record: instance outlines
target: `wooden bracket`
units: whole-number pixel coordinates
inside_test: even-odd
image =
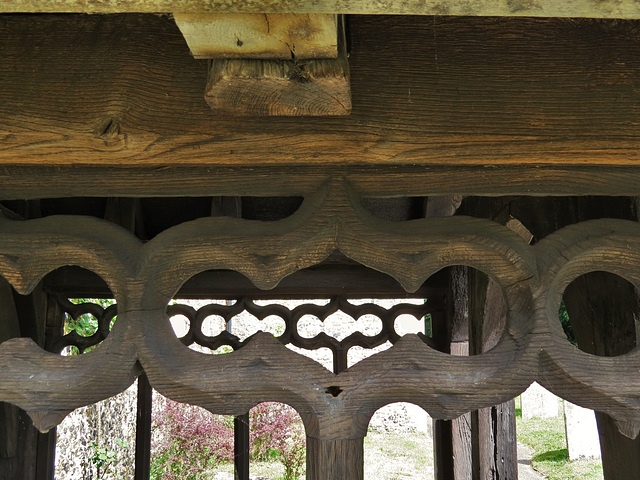
[[[351,110],[351,100],[348,62],[341,16],[331,15],[293,15],[173,14],[195,58],[210,58],[211,62],[205,97],[212,109],[220,114],[236,116],[323,116],[348,115]]]

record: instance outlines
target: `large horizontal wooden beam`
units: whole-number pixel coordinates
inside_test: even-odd
[[[312,167],[280,168],[276,167],[232,168],[173,166],[151,168],[99,167],[11,166],[0,168],[0,200],[30,199],[85,196],[108,197],[155,197],[239,195],[270,196],[311,194],[333,176],[342,176],[356,188],[374,197],[395,197],[455,194],[489,196],[523,195],[542,196],[600,195],[617,196],[638,196],[640,192],[640,167],[600,167],[576,166],[544,167],[538,166],[514,167],[369,167],[332,168]]]
[[[636,18],[640,18],[640,7],[635,0],[538,0],[476,0],[472,2],[465,0],[392,0],[382,1],[360,0],[290,0],[254,1],[250,2],[235,0],[32,0],[6,0],[0,3],[0,12],[69,13],[122,13],[126,12],[149,13],[181,11],[187,12],[266,13],[321,13],[376,14],[513,16],[546,17]]]
[[[366,16],[350,18],[352,115],[339,118],[232,118],[212,112],[203,98],[208,62],[194,60],[172,19],[148,15],[91,16],[71,15],[0,15],[0,198],[103,195],[136,196],[161,195],[281,195],[310,192],[329,176],[342,175],[367,188],[387,195],[453,193],[489,195],[512,194],[608,194],[631,195],[640,194],[640,133],[638,126],[640,99],[639,26],[637,21]]]

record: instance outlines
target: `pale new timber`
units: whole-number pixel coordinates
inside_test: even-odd
[[[187,13],[210,12],[241,13],[308,13],[375,14],[438,15],[560,17],[619,18],[640,18],[640,6],[635,0],[536,0],[478,0],[471,2],[467,0],[267,0],[246,1],[242,0],[59,0],[6,0],[0,3],[0,12],[31,12],[62,13],[66,12],[107,13],[121,13],[126,12],[149,13],[181,11]]]
[[[204,59],[212,58],[225,59],[250,58],[255,59],[278,59],[283,60],[321,58],[336,58],[338,53],[337,46],[338,32],[336,15],[327,14],[238,14],[174,13],[173,16],[195,58]]]

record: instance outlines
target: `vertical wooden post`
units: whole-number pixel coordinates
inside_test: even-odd
[[[25,479],[46,480],[53,480],[54,469],[55,441],[56,436],[55,429],[43,435],[37,431],[26,413],[14,406],[0,403],[0,479],[5,480],[21,480]],[[41,346],[45,347],[47,300],[39,285],[31,295],[18,295],[5,280],[0,277],[0,342],[16,337],[30,337]]]
[[[234,464],[235,480],[249,480],[250,438],[250,423],[249,413],[234,417]]]
[[[593,272],[575,280],[565,291],[564,299],[576,340],[581,349],[593,354],[612,356],[625,353],[636,345],[636,317],[640,310],[637,292],[629,283],[614,275],[603,272]],[[625,480],[637,477],[640,470],[640,436],[633,440],[626,437],[620,433],[612,418],[597,411],[596,416],[600,437],[604,479],[609,480]]]
[[[148,480],[150,477],[150,456],[151,434],[152,412],[152,389],[147,378],[146,374],[142,373],[138,378],[138,389],[136,423],[135,467],[135,480]]]
[[[473,478],[479,480],[510,480],[518,478],[517,447],[515,416],[515,404],[512,400],[499,405],[478,410],[472,414],[473,470]],[[505,326],[506,318],[506,307],[500,287],[485,275],[477,271],[469,271],[469,280],[470,354],[480,354],[492,348],[497,342]]]
[[[55,428],[45,433],[38,432],[37,437],[37,451],[36,478],[38,480],[54,480],[55,468],[55,451],[57,436],[57,431]]]
[[[466,281],[461,281],[460,276],[466,275],[466,269],[462,267],[450,267],[448,271],[447,298],[429,298],[428,301],[436,304],[436,308],[432,314],[432,338],[439,351],[456,355],[468,355],[468,331],[466,315],[466,294],[459,289],[466,288]],[[468,414],[450,421],[440,420],[433,420],[434,475],[436,480],[468,480],[471,469],[470,424]],[[463,199],[461,195],[429,196],[424,205],[424,217],[445,217],[454,215],[460,206]]]
[[[17,407],[7,403],[0,402],[0,471],[4,471],[7,479],[21,478],[20,465],[18,458],[23,448],[19,443],[25,440],[18,436],[22,431],[18,424],[25,412],[20,412]],[[14,305],[12,288],[4,278],[0,277],[0,344],[9,339],[20,336],[20,328],[16,310]]]
[[[468,334],[467,297],[467,269],[463,267],[451,267],[449,271],[449,285],[447,297],[428,299],[436,304],[436,308],[432,314],[432,329],[433,339],[439,350],[454,355],[469,355]],[[471,424],[470,413],[450,421],[440,420],[434,420],[433,438],[434,458],[434,471],[436,480],[467,480],[471,478],[472,464],[471,435]]]
[[[360,480],[364,479],[364,453],[363,438],[351,439],[323,440],[307,436],[307,470],[306,479],[311,480],[334,480],[339,479]]]

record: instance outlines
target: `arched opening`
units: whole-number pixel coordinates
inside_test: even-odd
[[[213,414],[197,406],[179,403],[165,397],[154,390],[153,403],[151,449],[151,466],[152,478],[211,478],[219,468],[229,464],[233,465],[234,447],[234,438],[233,417]]]
[[[135,470],[135,460],[137,385],[137,380],[131,387],[119,394],[99,402],[76,409],[63,420],[53,432],[56,436],[55,457],[55,477],[76,480],[91,478],[132,477]],[[117,321],[117,304],[107,284],[97,274],[79,267],[62,267],[48,274],[43,280],[43,285],[48,286],[47,305],[47,327],[46,350],[65,356],[79,356],[99,349]],[[82,288],[58,291],[50,286],[55,285],[57,277],[77,275],[89,279],[89,284],[97,287],[93,291],[99,295],[89,295]]]
[[[369,480],[391,480],[399,478],[414,479],[434,479],[434,469],[432,420],[422,408],[410,403],[391,403],[377,410],[370,420],[367,435],[364,440],[364,479]]]
[[[637,346],[636,316],[640,305],[640,300],[635,286],[622,277],[609,272],[595,271],[580,276],[572,281],[566,288],[559,309],[559,320],[568,339],[574,346],[587,353],[602,356],[615,356],[627,353]]]
[[[133,478],[135,469],[136,414],[137,394],[137,381],[129,388],[120,394],[88,406],[76,409],[57,426],[57,439],[55,451],[55,477],[67,480],[77,480],[107,478]]]

